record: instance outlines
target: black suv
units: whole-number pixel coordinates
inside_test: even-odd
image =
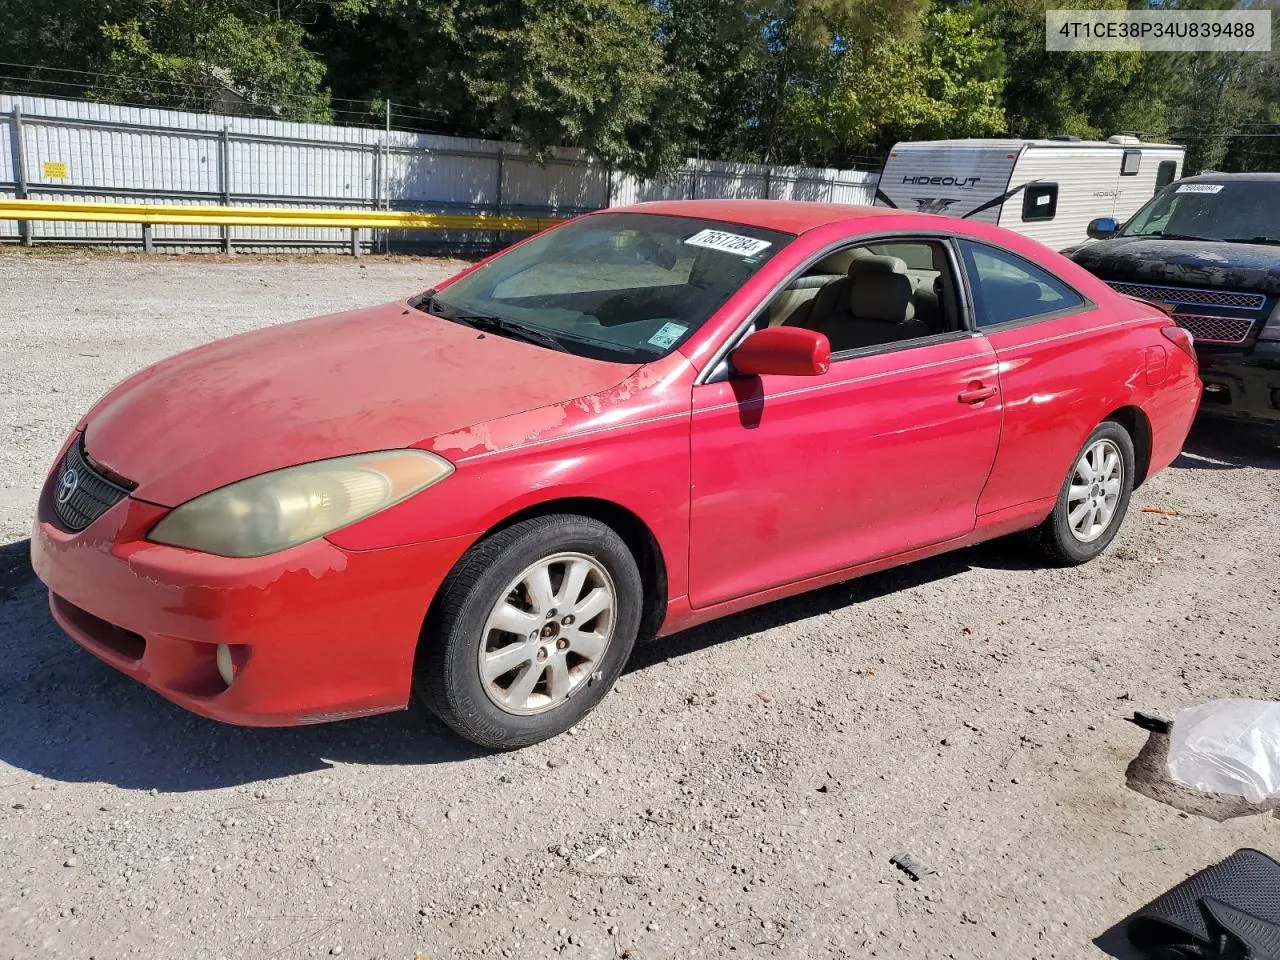
[[[1165,305],[1178,323],[1194,335],[1205,389],[1201,412],[1280,425],[1280,173],[1259,174],[1205,174],[1177,181],[1161,190],[1123,226],[1108,217],[1092,221],[1087,232],[1097,240],[1062,252],[1123,294]]]

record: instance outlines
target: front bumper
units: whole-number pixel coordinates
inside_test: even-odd
[[[378,550],[346,551],[322,538],[261,559],[226,558],[148,542],[144,536],[167,509],[126,497],[79,533],[70,533],[56,524],[48,483],[40,499],[30,547],[35,572],[49,589],[52,615],[73,639],[98,657],[188,710],[220,721],[255,726],[288,726],[403,709],[410,695],[414,653],[430,601],[449,570],[469,545],[469,537]],[[230,688],[220,679],[215,658],[218,644],[232,645],[239,670]]]
[[[1197,344],[1201,377],[1206,387],[1199,412],[1204,415],[1280,426],[1280,342],[1258,341],[1250,350]]]

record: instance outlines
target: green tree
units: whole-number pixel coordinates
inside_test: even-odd
[[[639,170],[658,170],[663,163],[638,149],[632,137],[649,121],[653,105],[669,94],[662,52],[656,37],[658,15],[652,7],[630,0],[528,0],[520,5],[497,3],[473,38],[474,54],[464,69],[470,92],[480,107],[490,112],[493,132],[508,133],[541,155],[557,144],[585,147],[596,156]]]
[[[7,61],[65,70],[26,70],[26,86],[36,92],[199,110],[234,109],[299,120],[330,120],[329,95],[324,86],[325,64],[306,47],[305,22],[314,18],[320,0],[286,3],[273,0],[107,0],[98,4],[79,0],[52,0],[48,3],[5,4],[0,16],[0,56]],[[339,0],[331,5],[341,9],[361,0]]]
[[[653,120],[668,111],[667,132],[677,134],[685,125],[676,107],[690,104],[693,87],[668,67],[659,37],[661,10],[641,0],[527,0],[520,4],[490,0],[373,0],[352,25],[332,16],[320,27],[318,39],[340,93],[353,97],[379,97],[404,105],[414,117],[437,118],[455,131],[515,139],[543,158],[557,145],[580,147],[631,170],[655,172],[671,165],[673,157],[668,141],[653,137]],[[349,41],[352,26],[358,38],[353,46]]]
[[[784,112],[787,141],[800,145],[801,160],[843,166],[850,157],[881,156],[899,139],[930,139],[992,135],[1004,132],[1006,122],[1000,99],[1002,82],[995,38],[983,31],[969,11],[937,9],[925,14],[918,36],[885,36],[872,38],[862,46],[832,49],[825,57],[815,83],[791,86]]]
[[[162,2],[148,4],[147,15],[101,25],[109,46],[104,76],[90,88],[90,95],[98,99],[148,103],[200,111],[226,109],[302,121],[326,122],[332,119],[328,89],[324,89],[325,64],[305,47],[305,33],[301,24],[267,15],[261,9],[224,7],[200,2]]]
[[[988,31],[998,38],[1005,62],[1004,100],[1011,132],[1020,136],[1074,135],[1086,138],[1104,137],[1122,131],[1151,131],[1164,127],[1166,85],[1150,54],[1138,52],[1097,53],[1049,52],[1045,50],[1045,10],[1062,5],[1055,0],[973,0],[973,10]],[[1073,0],[1072,9],[1125,9],[1124,0]]]

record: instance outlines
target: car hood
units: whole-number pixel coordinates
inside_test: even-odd
[[[279,325],[202,346],[146,369],[109,392],[82,421],[88,454],[107,469],[137,484],[135,497],[171,507],[228,483],[282,467],[347,454],[420,445],[439,434],[599,392],[622,382],[637,366],[587,359],[490,334],[422,313],[402,303]]]
[[[1105,280],[1125,280],[1234,288],[1261,291],[1273,295],[1280,294],[1280,246],[1234,243],[1167,240],[1156,238],[1122,237],[1087,244],[1073,249],[1067,255],[1076,263]]]

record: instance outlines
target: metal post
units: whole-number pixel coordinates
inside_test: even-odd
[[[219,162],[221,201],[224,206],[229,206],[231,198],[230,183],[230,133],[229,126],[223,125],[219,146]],[[230,225],[223,225],[221,229],[222,248],[224,253],[229,255],[232,251],[231,230]]]
[[[374,144],[373,149],[373,159],[370,199],[371,210],[379,210],[381,202],[381,182],[382,152],[380,144]],[[375,230],[371,235],[371,251],[377,251],[378,234]]]
[[[351,254],[354,258],[360,256],[360,227],[351,227]]]
[[[505,174],[504,171],[505,151],[500,149],[497,155],[496,201],[495,204],[495,212],[501,214],[503,202],[503,187]]]
[[[378,146],[380,162],[380,182],[381,208],[390,211],[390,143],[385,137]],[[388,253],[390,245],[390,228],[381,231],[382,244],[384,253]],[[378,200],[375,199],[375,210],[377,207]]]
[[[497,156],[497,174],[496,193],[495,212],[498,216],[502,216],[503,198],[503,186],[505,175],[505,151],[500,149]],[[502,246],[502,236],[500,231],[494,231],[493,240],[496,248]]]
[[[21,111],[16,105],[12,111],[11,126],[11,152],[16,184],[15,195],[17,199],[28,199],[24,158]],[[33,241],[31,221],[19,220],[18,225],[20,241],[23,246],[31,246]]]
[[[771,189],[772,167],[766,167],[764,174],[764,199],[771,199]]]
[[[612,206],[613,187],[613,162],[609,161],[606,166],[606,177],[605,190],[604,207],[608,208]]]
[[[151,223],[142,223],[143,247],[144,253],[149,254],[154,253],[153,226]]]
[[[696,169],[690,171],[690,187],[689,200],[697,199],[697,185],[698,187],[697,173]]]
[[[385,153],[385,160],[383,164],[385,183],[385,188],[383,192],[383,204],[385,210],[390,210],[390,139],[392,122],[393,102],[388,98],[386,105],[385,134],[382,148]],[[390,228],[382,232],[384,253],[389,253],[390,245]]]

